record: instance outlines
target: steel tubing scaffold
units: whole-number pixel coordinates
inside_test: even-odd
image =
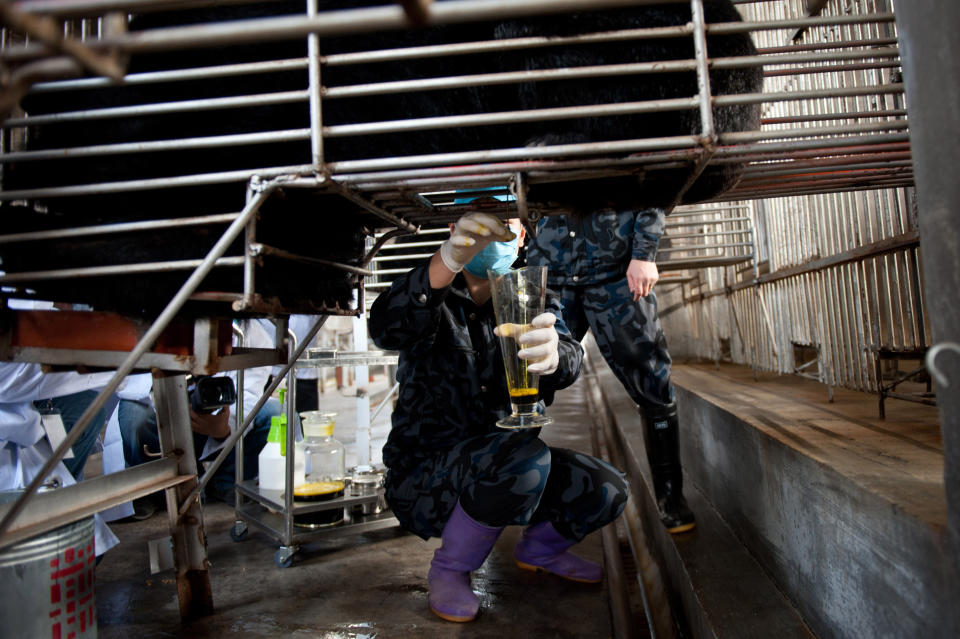
[[[106,33],[96,25],[109,11],[150,11],[210,5],[203,0],[192,2],[90,0],[76,3],[20,2],[20,11],[64,20],[66,34],[76,34],[93,50],[132,53],[307,38],[307,57],[133,73],[124,78],[129,86],[161,86],[249,74],[266,78],[282,72],[303,73],[305,90],[264,92],[254,83],[247,94],[75,110],[66,101],[60,113],[15,115],[3,123],[3,164],[46,161],[50,158],[156,154],[175,149],[237,148],[286,140],[306,145],[311,162],[192,173],[73,185],[69,175],[52,175],[44,187],[0,191],[0,201],[142,191],[202,184],[246,184],[251,178],[322,173],[383,220],[394,220],[409,229],[443,224],[462,210],[449,202],[437,204],[421,194],[481,185],[505,185],[520,172],[530,184],[606,174],[712,164],[747,163],[742,180],[720,199],[750,207],[757,259],[770,271],[879,242],[916,228],[908,221],[913,177],[894,17],[889,1],[875,0],[842,11],[828,6],[820,16],[807,16],[801,0],[737,2],[745,22],[697,25],[695,10],[688,25],[620,30],[554,38],[526,37],[486,42],[464,42],[324,54],[325,36],[402,29],[409,23],[398,5],[334,11],[307,2],[304,14],[164,28],[128,33]],[[819,375],[825,382],[869,390],[875,383],[868,365],[871,349],[922,347],[926,335],[915,246],[796,278],[798,282],[761,284],[770,291],[736,291],[728,305],[760,318],[743,317],[743,327],[766,326],[749,334],[772,344],[744,343],[737,352],[761,369],[793,370],[790,344],[806,344],[824,353]],[[466,87],[661,73],[763,67],[764,92],[706,97],[707,90],[683,99],[470,114],[326,125],[322,117],[324,103],[363,96],[391,96]],[[383,133],[687,109],[708,113],[711,107],[758,103],[764,107],[760,131],[716,134],[714,146],[705,154],[701,141],[713,137],[706,120],[700,135],[613,140],[606,142],[472,150],[325,162],[325,141],[353,135],[358,142]],[[354,84],[325,84],[326,70],[383,62],[450,58],[495,51],[526,50],[582,42],[623,42],[681,36],[701,40],[693,59],[457,75]],[[310,105],[310,128],[284,128],[284,122],[264,122],[248,131],[229,134],[38,150],[23,148],[24,133],[30,126],[90,122],[135,116],[229,110],[289,103]],[[432,5],[429,22],[437,24],[575,10],[583,2],[528,0],[509,3],[456,0]],[[757,55],[711,57],[703,35],[749,32],[757,45]],[[43,46],[6,32],[0,57],[9,64],[50,54]],[[756,278],[752,270],[733,265],[722,271],[716,265],[698,276],[699,287],[715,280],[720,288]],[[36,84],[33,93],[85,91],[110,85],[107,78],[82,78]],[[803,316],[778,315],[798,303],[779,304],[779,298],[802,294],[818,305]],[[681,255],[685,252],[671,248],[664,252],[664,268]],[[609,0],[602,7],[654,3]],[[836,321],[834,313],[848,313],[855,321]],[[813,315],[822,331],[808,332]],[[763,316],[768,305],[776,309],[777,317]],[[4,283],[14,284],[18,275],[6,273]],[[718,305],[712,295],[700,303]],[[853,292],[871,292],[859,300]]]
[[[421,169],[424,180],[432,179],[430,169],[456,165],[630,154],[642,167],[645,154],[663,149],[697,151],[699,138],[649,138],[551,148],[484,149],[456,154],[442,153],[321,164],[322,139],[351,135],[365,136],[398,131],[481,125],[519,120],[547,121],[551,119],[698,108],[698,99],[584,106],[524,112],[487,113],[322,127],[317,106],[311,130],[270,127],[242,134],[120,145],[21,152],[10,148],[3,162],[42,160],[56,154],[155,153],[185,145],[223,147],[285,139],[311,141],[315,167],[322,167],[336,179],[361,172],[374,184],[384,180],[374,173],[410,168]],[[10,119],[3,126],[9,131],[50,121],[78,121],[167,112],[189,112],[291,102],[307,102],[316,95],[321,103],[361,95],[397,95],[410,91],[429,91],[468,86],[665,72],[697,68],[697,59],[660,62],[429,78],[361,85],[319,86],[320,70],[311,70],[307,90],[189,100],[62,113]],[[862,144],[903,129],[906,120],[864,108],[848,111],[845,124],[817,129],[772,124],[755,134],[720,134],[713,162],[736,152],[738,161],[761,161],[759,153],[780,147],[785,164],[802,141],[829,154],[827,141],[855,137]],[[763,65],[768,76],[781,73],[784,66],[806,76],[840,73],[829,65],[845,62],[884,68],[898,65],[895,38],[847,39],[831,43],[829,50],[795,51],[796,47],[773,44],[761,48],[758,56],[710,58],[706,51],[702,62],[712,70]],[[374,18],[380,10],[369,9],[230,23],[161,29],[170,48],[223,44],[210,38],[216,32],[245,43],[255,33],[260,40],[343,33],[340,13],[349,13],[351,29],[361,32],[385,28]],[[550,38],[519,39],[337,54],[314,56],[320,68],[388,61],[462,55],[485,50],[530,49],[558,44]],[[890,12],[798,19],[752,20],[742,24],[704,25],[706,33],[752,32],[756,40],[791,27],[814,29],[883,29],[893,21]],[[713,106],[750,103],[777,104],[792,100],[808,103],[839,96],[901,94],[901,84],[871,81],[863,85],[800,91],[789,85],[786,91],[712,97]],[[308,68],[308,59],[289,59],[237,65],[131,74],[124,82],[139,85],[221,78],[253,71],[266,74]],[[795,186],[828,191],[856,187],[858,178],[872,186],[880,169],[868,170],[852,159],[848,166],[837,166],[835,174],[845,174],[842,184],[825,182],[822,188],[814,176]],[[570,42],[654,38],[693,34],[692,25],[671,28],[636,29],[566,38]],[[441,2],[433,8],[434,22],[489,16],[491,2]],[[168,177],[173,180],[246,182],[252,174],[267,175],[296,165],[291,163],[282,167],[256,166],[245,172],[216,172]],[[134,52],[152,36],[146,31],[91,41]],[[105,80],[86,79],[36,85],[35,92],[88,88],[105,84]],[[746,181],[728,197],[740,199],[770,195],[764,186]],[[97,184],[112,191],[155,188],[153,181]],[[40,194],[76,195],[78,186],[51,179],[50,190]],[[38,195],[37,190],[0,192],[1,199],[14,200]],[[510,3],[520,14],[543,8],[543,2]],[[32,47],[6,47],[0,55],[12,60]],[[909,173],[893,171],[889,177],[909,186]],[[395,7],[389,7],[396,18],[390,28],[402,27],[402,18]],[[551,12],[568,8],[549,2]],[[364,191],[363,182],[352,178],[353,186]],[[785,139],[797,139],[798,146],[782,144]],[[432,188],[445,186],[439,175]],[[37,11],[53,10],[41,2]],[[91,10],[102,3],[88,3]],[[772,160],[766,152],[762,161]]]

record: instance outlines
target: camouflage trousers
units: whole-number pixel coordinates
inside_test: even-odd
[[[624,475],[608,463],[590,456],[567,449],[548,447],[538,436],[538,430],[524,431],[502,431],[466,439],[450,450],[427,459],[400,477],[392,469],[387,476],[386,498],[402,526],[425,538],[440,536],[445,524],[458,501],[471,518],[490,526],[523,525],[549,520],[564,537],[577,541],[617,518],[625,506],[628,495],[628,485]]]
[[[590,328],[601,353],[634,402],[643,407],[660,407],[674,402],[674,392],[670,379],[672,362],[657,314],[657,301],[654,292],[634,302],[625,276],[603,284],[561,287],[559,292],[563,306],[563,318],[575,339],[581,340]]]

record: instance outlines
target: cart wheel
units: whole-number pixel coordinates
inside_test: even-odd
[[[229,532],[231,539],[235,542],[239,542],[245,540],[249,531],[245,522],[238,521],[231,527]]]
[[[297,552],[297,547],[281,547],[274,553],[274,563],[280,568],[287,568],[291,566],[293,555]]]

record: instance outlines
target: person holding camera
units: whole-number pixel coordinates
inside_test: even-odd
[[[216,457],[230,433],[241,425],[234,410],[236,399],[235,372],[197,378],[189,384],[191,426],[198,462],[211,461]],[[121,400],[119,417],[127,466],[134,466],[160,456],[160,449],[156,414],[151,403],[131,400]],[[278,400],[271,398],[261,407],[244,439],[244,480],[256,477],[258,470],[258,456],[266,442],[272,417],[281,414],[282,408]],[[235,451],[231,451],[229,455],[206,486],[205,496],[231,504],[235,502]],[[269,366],[244,370],[244,406],[249,408],[254,406],[261,396],[270,372]],[[243,327],[247,346],[273,349],[273,339],[258,321],[244,320]]]

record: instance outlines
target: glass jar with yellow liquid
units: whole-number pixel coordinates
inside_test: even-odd
[[[304,436],[303,446],[305,465],[305,483],[294,487],[294,500],[300,504],[327,501],[343,497],[345,485],[345,453],[343,445],[333,437],[336,413],[317,411],[301,413],[301,420]],[[301,527],[318,528],[337,525],[343,522],[345,510],[341,507],[298,515],[294,516],[294,524]]]

